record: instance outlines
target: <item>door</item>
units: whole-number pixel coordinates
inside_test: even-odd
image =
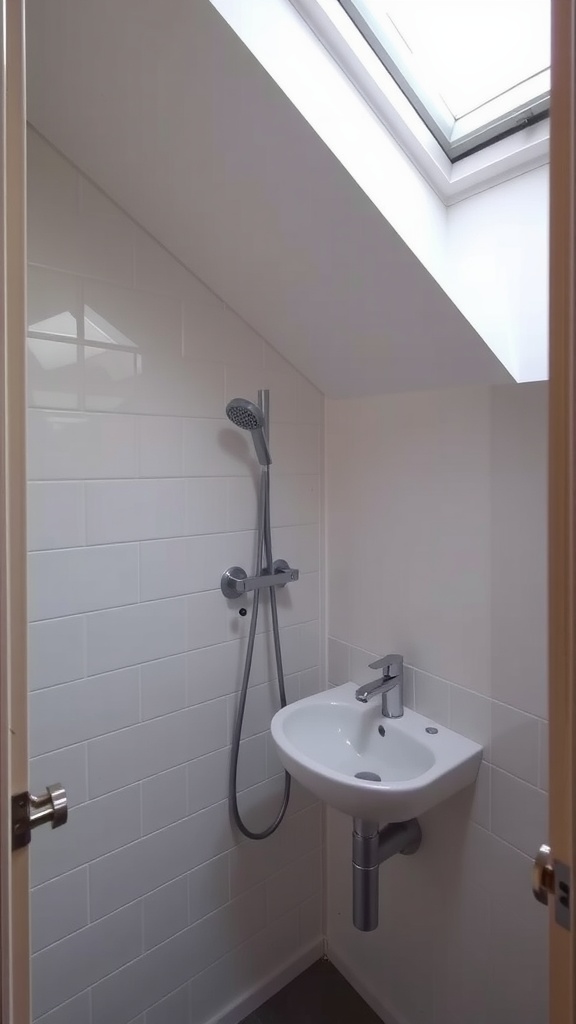
[[[551,138],[550,385],[549,576],[550,593],[549,606],[550,817],[549,836],[556,877],[547,879],[555,892],[550,901],[550,1024],[574,1024],[576,1020],[576,960],[574,938],[574,899],[569,890],[575,874],[574,799],[576,640],[576,262],[576,0],[553,0],[553,17]],[[565,878],[557,877],[563,866],[567,869]]]
[[[27,790],[27,706],[26,639],[25,415],[25,120],[24,79],[24,0],[0,0],[0,39],[3,55],[0,86],[0,177],[0,229],[2,234],[0,288],[0,710],[0,800],[1,1024],[23,1024],[30,1020],[29,995],[28,855],[26,846],[12,853],[11,832],[11,794]]]

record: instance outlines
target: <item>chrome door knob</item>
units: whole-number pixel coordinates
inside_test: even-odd
[[[68,819],[68,808],[66,791],[60,783],[48,785],[44,794],[36,796],[27,792],[19,793],[12,797],[12,841],[13,849],[19,849],[29,844],[32,830],[45,823],[50,823],[53,829],[64,825]]]
[[[549,897],[555,893],[555,873],[554,862],[551,849],[547,844],[542,844],[539,849],[534,860],[532,875],[532,887],[533,893],[537,901],[548,906]]]

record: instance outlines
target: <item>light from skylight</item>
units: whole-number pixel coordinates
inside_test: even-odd
[[[438,93],[456,119],[468,113],[549,67],[550,63],[550,0],[364,0],[362,5],[389,36],[391,22],[411,52],[427,85]]]

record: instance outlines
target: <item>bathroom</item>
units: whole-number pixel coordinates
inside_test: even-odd
[[[378,1024],[546,1024],[548,1017],[548,914],[531,895],[533,858],[548,836],[548,372],[548,118],[539,115],[525,130],[530,156],[478,184],[478,166],[449,198],[418,168],[320,43],[311,8],[348,18],[349,0],[126,0],[125,4],[27,0],[27,444],[29,788],[36,795],[58,782],[67,790],[66,827],[34,831],[30,846],[31,984],[33,1024]],[[402,675],[402,723],[426,721],[429,745],[455,732],[467,742],[474,773],[441,797],[387,822],[418,818],[419,840],[376,867],[370,928],[356,910],[352,833],[361,814],[337,809],[293,773],[285,815],[286,765],[269,725],[281,706],[314,697],[325,713],[347,685],[352,705],[394,735],[394,715],[380,717],[381,688],[364,704],[355,691],[378,680]],[[320,49],[326,64],[311,89],[307,73]],[[282,585],[253,586],[276,562]],[[300,74],[291,79],[295,43],[302,43]],[[392,652],[403,660],[378,670],[370,666]],[[241,739],[237,716],[249,666]],[[321,93],[333,88],[334,119]]]

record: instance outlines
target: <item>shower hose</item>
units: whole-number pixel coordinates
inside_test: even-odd
[[[238,805],[237,784],[238,762],[242,730],[251,670],[260,603],[261,590],[257,588],[254,592],[244,668],[236,717],[233,732],[230,768],[229,797],[232,816],[234,822],[243,835],[252,840],[262,840],[272,835],[280,825],[285,815],[289,801],[291,780],[290,775],[285,771],[284,790],[281,806],[275,818],[267,828],[259,832],[249,829],[242,819]],[[256,564],[256,576],[260,575],[265,561],[267,572],[273,573],[273,562],[270,517],[270,481],[269,466],[261,467],[260,476],[258,511]],[[276,590],[275,586],[269,589],[274,649],[281,708],[287,705],[279,629]]]

